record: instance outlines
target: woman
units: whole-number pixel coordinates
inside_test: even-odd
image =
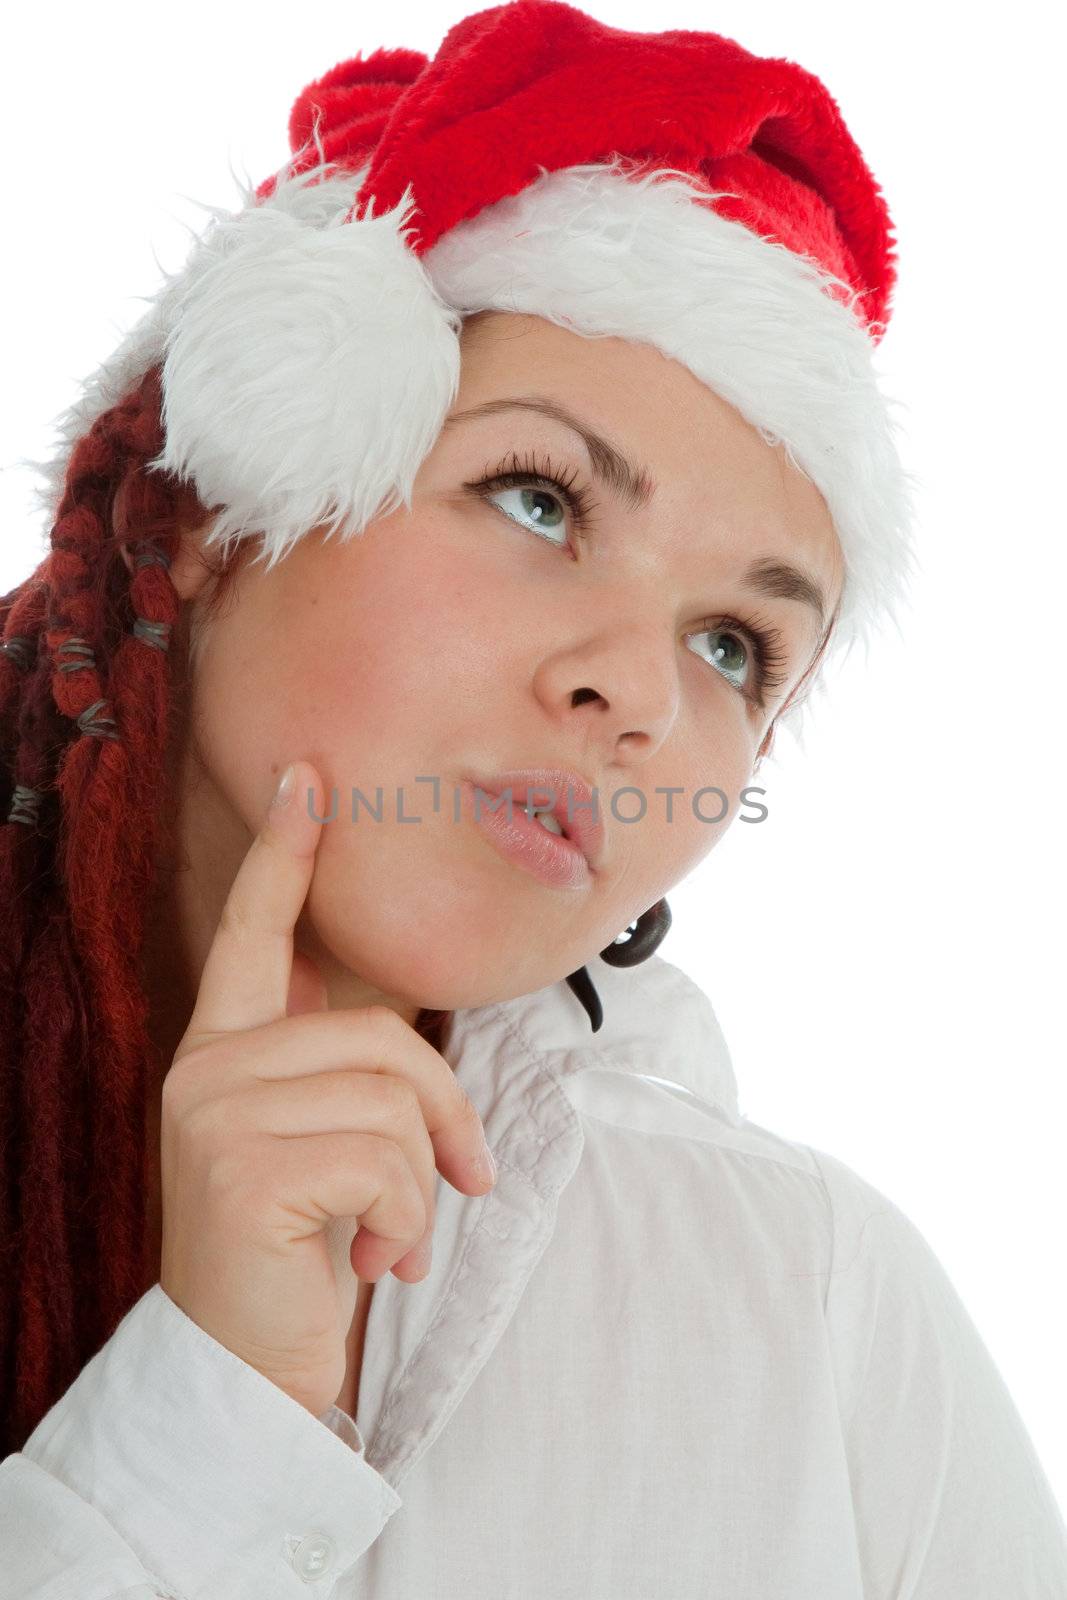
[[[426,1595],[1052,1597],[1067,1581],[1064,1526],[1011,1400],[942,1269],[900,1209],[841,1163],[740,1117],[730,1061],[706,996],[654,952],[669,922],[665,898],[733,821],[779,720],[798,715],[824,661],[893,610],[909,571],[908,495],[870,358],[886,320],[895,269],[885,204],[829,94],[810,74],[707,33],[627,34],[549,0],[519,0],[458,22],[432,60],[403,49],[345,62],[304,91],[289,123],[294,161],[213,227],[66,421],[49,558],[2,607],[7,813],[2,871],[13,927],[5,951],[5,1458],[0,1466],[1,1595],[287,1595],[303,1582],[376,1600]],[[483,1130],[497,1170],[476,1168]]]

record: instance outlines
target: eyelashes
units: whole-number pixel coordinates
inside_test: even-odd
[[[547,456],[538,461],[530,454],[522,461],[515,451],[493,472],[474,482],[466,483],[464,487],[487,498],[489,493],[503,488],[533,485],[556,492],[570,512],[576,529],[584,534],[592,528],[592,515],[598,508],[598,502],[580,482],[577,470],[571,469],[568,476],[562,469],[556,468]]]
[[[781,631],[761,618],[753,616],[747,622],[727,613],[716,618],[705,618],[701,626],[703,631],[718,633],[736,633],[750,641],[756,666],[756,684],[754,693],[748,693],[762,711],[768,695],[784,686],[788,679],[789,658]],[[742,694],[748,692],[746,688],[740,686]]]
[[[547,455],[537,458],[529,453],[522,459],[514,451],[491,472],[487,466],[484,477],[464,484],[464,488],[486,500],[495,492],[505,488],[538,487],[556,494],[567,508],[576,531],[587,535],[594,526],[593,515],[599,508],[598,502],[581,482],[577,469],[558,469]],[[699,632],[736,634],[748,643],[755,666],[755,684],[743,685],[726,676],[740,694],[764,711],[766,697],[784,686],[788,679],[789,655],[782,632],[759,615],[745,620],[730,614],[702,619]]]

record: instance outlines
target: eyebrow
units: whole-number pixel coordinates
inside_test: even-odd
[[[586,446],[595,476],[634,510],[648,506],[658,487],[648,470],[633,463],[602,436],[558,403],[544,397],[529,396],[492,400],[449,416],[446,423],[495,414],[503,410],[518,408],[538,412],[559,422],[577,434]]]
[[[450,415],[443,425],[495,414],[508,409],[524,409],[540,413],[564,425],[581,438],[588,452],[594,476],[634,510],[648,506],[657,490],[656,482],[647,468],[633,462],[601,435],[557,402],[540,395],[494,399]],[[813,577],[790,563],[768,558],[758,558],[749,565],[741,580],[744,587],[771,597],[796,600],[814,611],[820,632],[825,622],[827,603],[825,594]]]
[[[826,612],[826,598],[820,586],[811,576],[792,564],[762,557],[753,562],[742,577],[742,583],[748,588],[771,597],[797,600],[814,611],[820,633],[824,627]]]

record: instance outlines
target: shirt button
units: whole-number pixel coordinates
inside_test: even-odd
[[[311,1584],[326,1575],[334,1561],[336,1553],[334,1544],[330,1537],[322,1533],[317,1532],[308,1535],[300,1541],[291,1558],[294,1569],[303,1581]]]

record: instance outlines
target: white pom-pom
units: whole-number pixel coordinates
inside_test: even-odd
[[[411,503],[412,480],[434,442],[459,386],[459,315],[440,298],[403,235],[412,202],[409,189],[394,210],[348,222],[338,207],[312,225],[280,195],[278,202],[250,207],[220,221],[196,252],[168,318],[163,373],[165,448],[152,465],[192,481],[204,505],[221,508],[206,541],[223,545],[251,532],[259,532],[268,566],[276,565],[311,526],[357,534],[374,518]]]

